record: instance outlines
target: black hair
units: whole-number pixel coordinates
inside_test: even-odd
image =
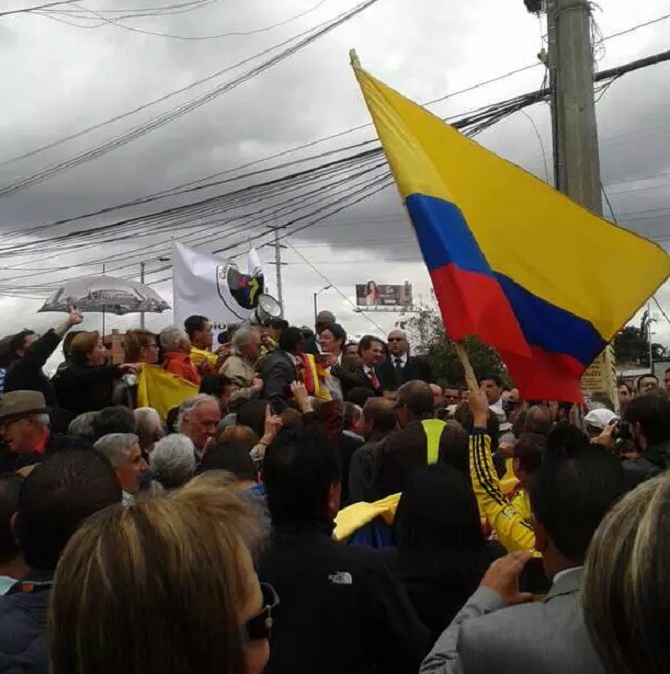
[[[231,385],[232,381],[227,376],[220,374],[211,374],[203,376],[199,391],[198,393],[210,395],[218,399],[223,393],[225,388]]]
[[[418,469],[411,475],[399,501],[394,521],[394,536],[401,554],[408,551],[425,556],[435,556],[450,551],[484,547],[485,543],[476,499],[469,480],[459,471],[452,467],[440,463]]]
[[[543,463],[535,473],[529,485],[530,500],[533,513],[559,552],[571,562],[579,563],[583,561],[592,537],[605,515],[626,489],[625,474],[620,461],[611,454],[591,444],[586,436],[576,427],[564,426],[553,430],[547,438]]]
[[[631,385],[624,380],[619,380],[617,383],[617,388],[621,386],[625,386],[631,395],[633,391]],[[670,373],[670,369],[669,367],[667,371],[666,369],[666,375],[669,371]]]
[[[500,422],[495,412],[489,409],[487,417],[487,432],[491,441],[491,448],[492,454],[496,452],[498,448],[500,432]],[[474,418],[472,412],[469,407],[467,402],[461,402],[457,407],[454,414],[454,419],[460,423],[470,434],[474,428]]]
[[[649,379],[649,378],[653,379],[656,383],[658,386],[659,381],[656,375],[650,373],[650,374],[641,375],[637,380],[636,382],[636,386],[639,391],[640,382],[644,379]]]
[[[369,398],[375,397],[374,393],[368,388],[362,387],[355,387],[350,389],[346,397],[346,402],[350,402],[355,404],[361,407],[363,407]]]
[[[184,323],[185,330],[189,336],[192,341],[195,333],[203,330],[207,322],[210,320],[204,316],[198,315],[194,315],[187,318]]]
[[[25,329],[18,333],[4,338],[3,338],[0,344],[0,367],[7,369],[11,364],[13,362],[21,357],[15,352],[25,346],[25,341],[28,336],[37,335],[33,330]]]
[[[318,332],[318,335],[320,335],[327,330],[331,332],[333,336],[335,341],[341,340],[341,346],[343,350],[347,339],[347,334],[345,329],[340,324],[336,323],[331,324],[327,324],[321,327]]]
[[[20,556],[21,551],[16,541],[11,525],[11,520],[18,509],[20,491],[24,479],[17,475],[10,474],[6,475],[0,475],[0,564],[8,564]]]
[[[339,449],[329,438],[322,427],[310,425],[281,431],[277,438],[267,450],[264,463],[264,479],[267,495],[267,500],[273,523],[280,524],[287,521],[317,521],[326,519],[327,501],[329,491],[332,486],[341,482],[341,464]]]
[[[198,474],[211,470],[220,470],[229,472],[242,481],[256,481],[257,477],[257,473],[248,448],[237,442],[232,442],[224,440],[216,443],[207,450],[197,470]]]
[[[283,332],[289,328],[289,324],[287,320],[280,318],[275,317],[267,319],[263,324],[264,327],[269,327],[276,330]]]
[[[397,421],[395,413],[392,408],[377,405],[373,404],[366,404],[363,408],[363,414],[366,421],[372,421],[374,430],[384,432],[393,431],[397,425]]]
[[[370,335],[365,335],[359,342],[359,353],[369,350],[374,342],[376,342],[385,347],[385,342],[381,339],[377,337]]]
[[[303,344],[304,340],[301,330],[296,327],[289,327],[280,334],[279,341],[279,348],[291,354],[295,354],[297,350],[297,347]]]
[[[247,426],[251,428],[259,439],[264,435],[265,429],[266,408],[269,402],[263,399],[253,399],[243,402],[237,409],[237,414],[236,425]]]
[[[528,475],[532,475],[538,470],[542,463],[546,445],[546,435],[534,432],[525,432],[520,435],[518,443],[514,446],[514,458],[519,460],[520,466]]]
[[[488,380],[493,381],[498,388],[502,388],[502,378],[496,373],[489,372],[480,377],[480,383]]]
[[[626,422],[632,424],[639,423],[641,431],[649,445],[655,445],[670,439],[670,399],[663,391],[656,391],[634,398],[628,404],[624,414]]]
[[[469,433],[458,421],[451,421],[446,423],[443,429],[440,437],[438,459],[441,463],[456,469],[468,479],[470,479],[469,464]]]
[[[169,409],[166,415],[166,429],[168,434],[175,433],[180,410],[180,405],[178,405]]]
[[[415,419],[428,415],[433,416],[434,412],[434,401],[432,391],[427,383],[422,381],[414,380],[404,384],[398,389],[398,393],[396,401],[398,407],[405,406],[409,409]]]
[[[114,504],[120,504],[122,496],[121,487],[109,460],[96,452],[74,448],[49,455],[45,461],[37,466],[24,481],[20,492],[17,516],[17,537],[28,567],[40,570],[54,570],[63,551],[73,534],[90,515]]]
[[[124,406],[113,406],[105,408],[98,413],[93,422],[93,428],[96,441],[106,435],[114,433],[123,433],[132,434],[136,433],[136,421],[132,410]]]

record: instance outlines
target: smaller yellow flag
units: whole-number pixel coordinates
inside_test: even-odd
[[[199,392],[198,386],[166,371],[159,366],[149,365],[144,365],[139,375],[137,400],[140,407],[152,407],[158,412],[162,420],[165,421],[169,410],[180,405],[186,400]]]

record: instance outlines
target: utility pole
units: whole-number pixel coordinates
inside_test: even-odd
[[[602,190],[597,125],[594,94],[594,66],[592,36],[592,18],[593,4],[587,0],[548,0],[546,5],[549,49],[548,58],[550,80],[552,92],[552,127],[554,138],[555,187],[596,214],[602,215]],[[583,381],[595,381],[616,403],[616,367],[613,348],[610,344],[592,365]]]
[[[283,299],[282,272],[282,264],[281,253],[282,245],[280,241],[279,228],[274,228],[275,239],[274,243],[275,253],[276,277],[278,301],[283,313],[284,308]]]
[[[549,59],[553,89],[556,140],[555,153],[558,172],[557,181],[558,188],[573,199],[597,214],[602,214],[602,203],[599,149],[593,85],[594,73],[591,14],[593,5],[587,0],[549,0],[547,7],[549,35]]]
[[[140,264],[140,281],[143,286],[145,283],[145,263],[143,260]],[[145,328],[145,311],[142,311],[140,315],[140,326],[143,331]]]

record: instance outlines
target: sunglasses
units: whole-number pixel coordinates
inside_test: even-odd
[[[257,615],[246,621],[242,628],[243,640],[247,642],[251,641],[268,640],[270,639],[273,622],[272,616],[272,612],[279,604],[279,598],[274,589],[269,583],[259,583],[263,597],[263,607]]]
[[[400,342],[404,341],[404,338],[389,338],[388,341],[389,343],[394,342]]]

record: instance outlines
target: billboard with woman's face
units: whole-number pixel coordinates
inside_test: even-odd
[[[357,306],[364,307],[408,307],[412,306],[412,288],[411,284],[407,283],[401,285],[379,284],[371,280],[364,284],[356,285],[356,292]]]

